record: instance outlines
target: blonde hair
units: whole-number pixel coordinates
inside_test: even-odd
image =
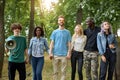
[[[76,35],[84,37],[83,29],[81,25],[79,24],[78,23],[75,27],[75,28],[78,27],[79,27],[79,33],[76,33],[75,29],[74,28],[74,33],[72,37],[73,40],[76,40],[74,39],[78,36]]]

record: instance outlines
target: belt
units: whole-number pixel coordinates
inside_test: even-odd
[[[73,50],[73,52],[79,53],[80,54],[84,52],[81,52]]]

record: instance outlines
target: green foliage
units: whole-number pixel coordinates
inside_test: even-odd
[[[87,17],[88,16],[94,17],[95,20],[97,25],[98,25],[103,21],[109,21],[112,25],[116,24],[120,21],[119,17],[120,19],[120,15],[118,15],[120,12],[120,7],[119,9],[120,5],[120,1],[118,0],[96,0],[98,1],[92,0],[84,0],[81,4],[82,6],[84,15],[83,19]]]
[[[59,0],[59,3],[54,6],[54,11],[48,12],[50,13],[46,15],[49,15],[45,18],[49,18],[47,17],[49,16],[53,16],[51,17],[49,17],[50,18],[46,21],[50,22],[49,21],[53,23],[51,24],[56,24],[57,20],[57,17],[62,14],[63,15],[64,15],[66,20],[66,24],[65,24],[67,29],[69,29],[73,35],[73,29],[75,25],[76,21],[76,19],[77,15],[76,17],[77,10],[78,10],[80,5],[81,5],[83,13],[82,21],[84,29],[85,27],[86,29],[85,20],[88,16],[93,17],[95,21],[97,26],[101,26],[99,25],[104,21],[108,21],[112,24],[113,28],[113,32],[115,33],[118,27],[119,29],[120,25],[119,27],[120,22],[119,24],[120,18],[119,20],[120,16],[120,7],[119,9],[120,5],[120,1],[119,0],[113,1],[115,0],[107,0],[109,1],[103,0],[78,0],[80,1],[76,0]],[[51,29],[47,29],[50,31],[56,29],[56,27],[52,27]],[[52,23],[48,23],[46,26],[47,28],[47,25],[50,26],[48,25],[55,26],[50,24]]]
[[[10,25],[15,22],[20,23],[21,23],[23,27],[22,34],[22,35],[26,35],[25,31],[26,31],[27,28],[28,30],[29,22],[29,11],[30,13],[29,8],[29,0],[8,0],[6,1],[5,10],[5,31],[6,33],[5,34],[7,38],[9,35],[12,35],[12,31],[10,29]]]
[[[63,15],[65,16],[66,24],[65,23],[66,28],[70,30],[72,35],[73,33],[74,27],[76,24],[76,15],[77,11],[80,7],[81,5],[83,15],[82,16],[82,24],[84,28],[86,28],[85,21],[85,20],[88,16],[93,17],[95,21],[97,26],[99,26],[102,22],[103,21],[108,21],[112,24],[113,28],[113,32],[116,32],[117,28],[119,28],[120,26],[120,14],[120,1],[118,0],[59,0],[57,4],[53,2],[51,10],[48,10],[42,9],[43,5],[42,4],[42,0],[35,0],[35,12],[34,17],[35,15],[35,21],[34,19],[35,26],[42,26],[44,28],[45,32],[45,35],[48,39],[52,31],[58,27],[57,23],[57,19],[59,15]],[[26,36],[25,31],[29,29],[30,11],[30,0],[8,0],[6,1],[5,14],[5,24],[6,36],[10,35],[11,33],[10,29],[9,28],[10,24],[14,22],[19,22],[23,25],[23,29],[22,34]]]

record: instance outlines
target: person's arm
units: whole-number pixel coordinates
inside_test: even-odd
[[[29,61],[28,49],[26,47],[25,51],[25,55],[26,56],[25,59],[26,57],[25,62],[26,63],[30,62]]]
[[[25,59],[25,63],[27,64],[29,61],[28,51],[27,47],[26,38],[24,40],[25,48],[24,46],[25,51],[24,49]]]
[[[67,59],[70,59],[71,55],[71,35],[69,31],[68,33],[68,44],[67,42],[68,50],[66,58],[67,56]]]
[[[5,54],[8,58],[9,55],[8,54],[9,50],[6,46],[5,49]]]
[[[102,43],[100,37],[100,33],[98,33],[97,38],[97,45],[99,53],[101,56],[102,61],[106,62],[106,56],[105,58],[102,46]]]
[[[50,45],[49,56],[50,59],[54,58],[53,57],[53,53],[52,52],[54,44],[54,42],[55,41],[51,40]]]
[[[50,48],[49,51],[49,58],[52,59],[53,59],[54,55],[53,50],[55,39],[55,31],[53,31],[50,37],[50,41],[51,40],[49,48]]]
[[[114,34],[112,35],[113,37],[113,43],[112,43],[108,46],[112,49],[116,49],[117,47],[117,41]]]
[[[5,53],[8,53],[9,51],[9,49],[5,47]]]
[[[73,50],[74,46],[74,38],[72,36],[71,47],[71,52]]]
[[[67,59],[70,59],[71,55],[71,42],[69,40],[68,45],[68,50],[66,58],[67,56]]]
[[[104,39],[101,39],[101,33],[98,33],[97,38],[97,47],[100,55],[103,55],[104,54],[103,50],[104,52],[102,45],[102,40]]]
[[[45,44],[45,48],[47,52],[48,53],[49,53],[49,49],[47,40],[45,38],[44,46]]]
[[[5,53],[8,57],[7,53],[10,51],[7,47],[6,44],[8,40],[8,38],[4,41],[6,41],[5,44]]]
[[[33,43],[31,38],[28,50],[28,56],[31,56],[32,54],[32,45]]]
[[[84,43],[83,47],[85,47],[87,39],[87,37],[88,36],[84,35]]]

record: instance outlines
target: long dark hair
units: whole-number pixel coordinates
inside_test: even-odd
[[[34,37],[38,35],[36,35],[36,31],[38,28],[42,31],[41,32],[40,36],[43,37],[44,37],[44,31],[42,27],[38,26],[36,28],[35,26],[33,37],[34,35]]]

